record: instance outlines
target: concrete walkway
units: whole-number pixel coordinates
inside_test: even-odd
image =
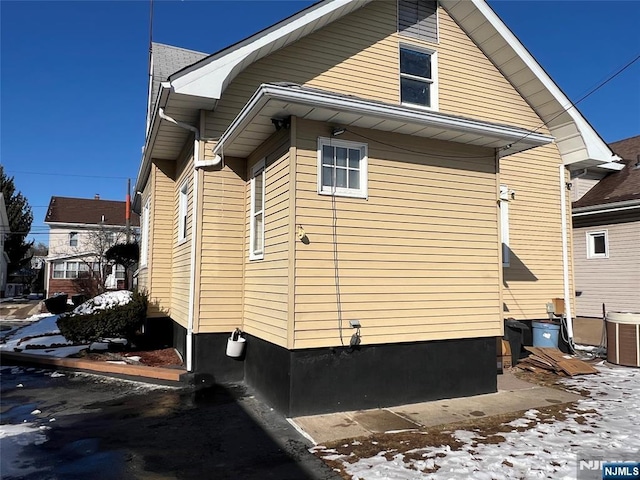
[[[317,444],[379,433],[413,429],[459,422],[475,418],[511,413],[554,405],[574,402],[583,397],[557,389],[544,387],[519,380],[506,370],[503,375],[498,375],[498,392],[490,394],[420,403],[387,408],[299,417],[290,420],[312,441]]]

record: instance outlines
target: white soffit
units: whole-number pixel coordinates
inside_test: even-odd
[[[215,154],[222,153],[229,156],[246,157],[275,131],[271,119],[291,116],[330,123],[344,127],[367,128],[389,132],[406,133],[416,136],[490,148],[500,148],[503,156],[532,148],[552,142],[554,138],[517,127],[497,124],[385,103],[314,89],[291,85],[262,84],[222,136],[214,149]]]
[[[326,0],[301,11],[295,15],[264,30],[185,69],[169,77],[175,93],[220,99],[222,93],[235,76],[252,63],[287,45],[364,6],[373,0]]]
[[[565,165],[581,168],[604,165],[618,159],[586,120],[574,106],[564,113],[559,113],[571,106],[571,102],[522,44],[487,4],[484,0],[440,0],[440,3],[452,17],[522,95],[547,125],[557,144]]]

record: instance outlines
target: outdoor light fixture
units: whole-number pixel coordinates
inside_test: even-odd
[[[346,132],[346,129],[344,128],[337,127],[332,130],[332,136],[338,136]]]
[[[276,131],[280,131],[282,129],[289,129],[291,124],[291,117],[289,116],[290,117],[280,118],[271,118],[271,123],[275,126],[276,130]]]

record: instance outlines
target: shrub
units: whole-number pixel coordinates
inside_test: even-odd
[[[134,291],[131,299],[128,303],[103,310],[99,310],[89,314],[68,314],[59,317],[57,324],[61,333],[67,339],[76,343],[92,342],[107,338],[124,338],[129,340],[133,339],[146,317],[147,305],[148,301],[146,295]]]

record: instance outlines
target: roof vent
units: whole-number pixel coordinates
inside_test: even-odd
[[[94,196],[95,201],[96,200],[100,200],[100,195],[96,193]]]

